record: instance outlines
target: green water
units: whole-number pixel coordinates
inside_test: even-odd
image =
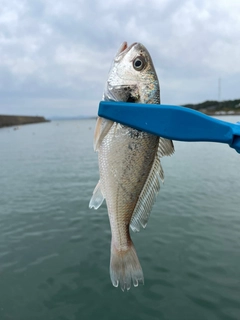
[[[168,320],[187,319],[199,320],[206,319],[240,320],[240,155],[226,145],[205,143],[175,143],[175,156],[162,160],[165,173],[165,181],[151,215],[147,228],[132,236],[145,275],[145,285],[126,292],[112,286],[109,276],[110,238],[110,230],[105,204],[97,211],[88,209],[89,200],[98,178],[97,157],[92,148],[92,140],[95,120],[83,120],[81,121],[65,121],[23,126],[18,130],[8,128],[0,130],[0,320],[22,320],[129,319],[164,319]],[[234,122],[240,121],[237,117],[221,119]]]

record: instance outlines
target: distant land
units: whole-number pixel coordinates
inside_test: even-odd
[[[210,100],[197,104],[185,104],[181,106],[193,109],[199,111],[208,115],[240,115],[240,99],[235,100],[219,101]],[[4,115],[0,115],[0,128],[10,126],[17,126],[27,124],[32,124],[37,123],[48,122],[51,120],[59,121],[60,120],[73,120],[88,119],[92,118],[96,119],[97,115],[95,116],[53,116],[46,118],[38,116],[20,116]]]
[[[186,104],[182,106],[187,107],[204,113],[208,115],[240,115],[240,99],[236,100],[220,101],[206,101],[202,103],[196,104]]]
[[[185,104],[181,106],[187,107],[212,116],[213,115],[240,115],[240,99],[235,100],[219,101],[210,100],[197,104]],[[97,115],[95,116],[74,116],[70,117],[64,116],[52,116],[48,118],[51,120],[70,120],[91,119],[96,119]]]
[[[78,120],[91,119],[95,119],[97,118],[97,114],[96,116],[83,116],[79,115],[81,116],[51,116],[47,117],[47,119],[55,121],[70,120]]]
[[[4,127],[13,126],[17,126],[27,124],[31,124],[38,123],[47,122],[50,120],[46,120],[44,117],[36,116],[25,116],[7,115],[0,115],[0,128]]]

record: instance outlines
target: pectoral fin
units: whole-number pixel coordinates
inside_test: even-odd
[[[98,117],[95,129],[94,138],[94,150],[97,151],[98,151],[100,145],[104,138],[107,134],[112,126],[114,122],[101,117]]]

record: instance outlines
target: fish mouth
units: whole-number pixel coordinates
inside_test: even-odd
[[[124,41],[121,45],[118,51],[118,55],[119,54],[125,51],[128,47],[128,45],[126,41]]]
[[[133,46],[135,46],[137,43],[136,42],[132,44],[129,47],[126,41],[124,41],[121,45],[116,55],[115,61],[116,60],[117,60],[127,53],[127,52],[131,50]]]

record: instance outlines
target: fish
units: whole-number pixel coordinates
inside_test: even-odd
[[[135,288],[140,284],[144,284],[144,276],[130,233],[130,227],[135,233],[146,227],[151,210],[160,189],[160,181],[164,182],[164,174],[160,160],[164,156],[171,156],[174,152],[174,146],[172,141],[152,134],[137,130],[113,121],[98,116],[94,136],[94,149],[98,154],[98,161],[100,178],[94,190],[89,204],[90,208],[99,209],[105,198],[106,202],[112,235],[111,242],[110,275],[113,286],[120,286],[122,291],[131,289],[132,283]],[[123,42],[112,63],[103,94],[103,100],[110,101],[120,101],[134,103],[160,104],[160,88],[158,78],[149,51],[140,43],[134,43],[128,46],[127,42]]]

